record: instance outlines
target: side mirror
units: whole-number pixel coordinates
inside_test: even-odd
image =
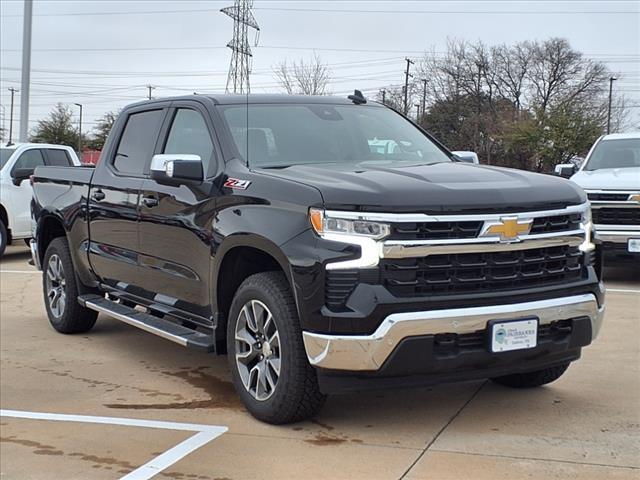
[[[187,154],[158,154],[153,156],[150,168],[151,178],[159,183],[163,184],[176,185],[188,183],[200,183],[204,180],[203,166],[202,161],[199,155]]]
[[[35,168],[18,168],[11,171],[12,183],[16,186],[20,186],[21,182],[27,179],[34,174]]]
[[[478,156],[475,152],[467,151],[453,151],[452,153],[461,161],[468,163],[479,164],[479,160]]]
[[[567,164],[559,164],[555,166],[554,173],[557,175],[568,179],[573,176],[576,170],[576,166],[571,163]]]

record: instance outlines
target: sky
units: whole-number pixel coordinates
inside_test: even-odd
[[[482,42],[489,45],[560,37],[568,39],[572,47],[593,59],[604,62],[616,77],[614,92],[628,97],[635,125],[640,119],[640,1],[535,0],[396,1],[281,1],[255,0],[253,12],[260,27],[258,46],[253,47],[252,93],[279,91],[272,67],[284,60],[310,59],[315,52],[331,68],[331,93],[345,95],[357,88],[372,96],[385,85],[403,83],[406,57],[420,58],[425,50],[443,51],[448,38]],[[29,128],[33,128],[59,102],[71,105],[77,114],[76,102],[84,106],[83,132],[89,132],[103,114],[147,97],[147,85],[153,85],[153,97],[210,92],[224,92],[231,54],[226,45],[232,38],[233,20],[218,11],[234,0],[167,1],[145,0],[33,0],[32,75]],[[0,0],[0,124],[9,129],[10,86],[20,89],[23,0]],[[18,131],[20,96],[18,92],[14,109],[14,132]]]

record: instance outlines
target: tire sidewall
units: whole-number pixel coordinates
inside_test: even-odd
[[[42,285],[43,287],[43,295],[45,306],[50,323],[59,331],[63,329],[65,325],[69,323],[69,318],[71,314],[70,302],[75,301],[76,293],[73,265],[69,265],[69,253],[64,244],[56,239],[54,239],[46,250],[42,267],[43,271]],[[47,271],[50,259],[54,254],[58,256],[61,262],[65,280],[65,284],[64,289],[66,297],[66,303],[64,311],[60,317],[56,317],[51,310],[47,293]]]
[[[227,328],[227,349],[230,369],[235,387],[250,412],[259,419],[266,419],[272,416],[273,412],[279,410],[286,401],[287,394],[295,377],[295,362],[299,360],[294,357],[295,350],[294,342],[298,340],[294,336],[299,334],[292,326],[292,322],[297,322],[298,318],[290,318],[290,312],[272,299],[265,289],[252,283],[248,285],[243,284],[239,289],[232,303]],[[281,348],[280,352],[281,364],[281,369],[275,391],[268,399],[261,401],[254,398],[246,389],[240,377],[236,363],[235,354],[235,330],[240,312],[243,306],[251,300],[257,300],[264,303],[271,312],[279,334]]]

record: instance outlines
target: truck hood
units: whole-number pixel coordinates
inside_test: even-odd
[[[603,169],[588,171],[584,170],[577,173],[571,177],[571,180],[583,188],[589,190],[640,190],[640,167],[632,167],[628,168],[619,168]]]
[[[364,164],[350,164],[342,165],[330,164],[296,165],[285,168],[262,170],[262,173],[305,184],[317,188],[321,193],[327,209],[428,213],[451,212],[479,213],[492,211],[505,212],[543,210],[564,207],[585,202],[587,197],[582,190],[573,183],[557,177],[510,169],[464,163],[445,162],[438,164],[389,168]]]

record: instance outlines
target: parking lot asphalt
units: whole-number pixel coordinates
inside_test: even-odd
[[[23,417],[38,413],[66,414],[74,417],[35,418],[0,417],[0,470],[2,479],[120,479],[150,461],[159,471],[157,478],[212,480],[315,478],[320,479],[517,479],[521,478],[568,479],[640,479],[640,267],[626,262],[606,269],[607,310],[602,334],[558,382],[536,390],[513,390],[482,381],[422,388],[330,397],[322,413],[313,421],[278,427],[257,422],[244,410],[231,384],[225,358],[188,350],[102,315],[90,333],[68,336],[57,334],[48,324],[41,294],[41,274],[28,264],[27,249],[10,246],[0,264],[0,406]],[[184,429],[121,424],[134,419],[228,427],[228,431],[212,439],[161,471],[158,462],[176,454],[172,448],[195,434]],[[128,419],[121,422],[92,423],[95,416]]]

